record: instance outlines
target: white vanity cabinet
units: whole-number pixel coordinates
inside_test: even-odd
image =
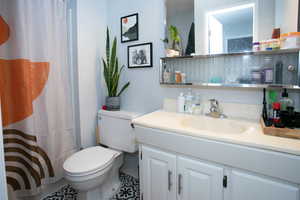
[[[272,178],[259,175],[242,170],[239,170],[225,166],[195,159],[188,156],[183,156],[177,153],[166,152],[155,147],[150,147],[146,145],[140,145],[140,173],[141,191],[143,200],[224,200],[296,200],[300,200],[298,185],[285,182]]]
[[[178,198],[176,199],[183,200],[195,200],[199,199],[204,200],[223,200],[223,187],[222,182],[224,175],[223,168],[209,164],[184,157],[178,156],[177,159],[177,190]]]
[[[299,191],[299,187],[288,183],[284,183],[278,180],[273,179],[252,174],[238,170],[233,169],[229,176],[231,182],[229,187],[230,193],[230,200],[254,200],[252,199],[259,200],[300,200]]]
[[[141,160],[142,162],[140,163],[141,171],[140,177],[142,177],[141,184],[143,188],[143,200],[176,200],[176,190],[175,186],[176,186],[175,182],[176,176],[176,157],[175,155],[158,150],[144,146],[142,148]]]
[[[142,146],[141,164],[140,162],[141,170],[141,183],[143,196],[143,200],[194,200],[198,199],[205,200],[223,200],[223,188],[222,184],[223,176],[223,168],[216,166],[204,163],[191,159],[185,157],[177,156],[174,154],[151,148],[146,146]]]

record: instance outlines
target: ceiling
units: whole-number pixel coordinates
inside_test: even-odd
[[[236,23],[249,22],[253,21],[253,8],[249,7],[250,8],[245,8],[233,11],[221,13],[216,14],[212,15],[217,18],[223,25],[230,24],[234,22]]]

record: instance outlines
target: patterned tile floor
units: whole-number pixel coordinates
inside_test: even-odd
[[[129,175],[122,173],[120,173],[121,186],[118,192],[111,200],[139,200],[139,180]],[[67,185],[63,187],[58,191],[44,198],[43,200],[77,200],[77,191],[70,186],[71,185]]]

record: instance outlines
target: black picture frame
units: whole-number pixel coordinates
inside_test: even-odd
[[[132,69],[135,68],[144,68],[153,67],[153,46],[151,42],[147,42],[149,43],[144,43],[133,45],[128,46],[127,49],[127,63],[128,68]],[[142,47],[143,46],[148,46],[145,48],[148,48],[149,52],[144,53],[144,54],[149,61],[149,64],[140,64],[136,63],[135,65],[132,65],[131,60],[133,59],[133,55],[131,55],[131,49],[134,48],[137,50],[138,50],[138,47]],[[146,55],[150,54],[149,55],[149,56]],[[142,48],[141,50],[143,50]],[[139,59],[141,59],[140,57]],[[142,62],[141,60],[140,62]]]
[[[297,31],[300,32],[300,0],[298,0],[298,22]]]
[[[135,41],[139,40],[139,18],[138,13],[133,13],[135,14],[128,15],[120,18],[120,27],[121,39],[121,43],[123,43]],[[128,40],[124,40],[123,36],[124,32],[123,27],[123,20],[127,18],[132,18],[130,17],[135,17],[136,19],[136,37],[135,37],[132,39]]]

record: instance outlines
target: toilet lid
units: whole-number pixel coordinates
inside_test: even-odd
[[[78,175],[88,173],[90,173],[104,169],[109,165],[111,164],[118,152],[111,149],[106,148],[98,146],[94,147],[87,148],[78,152],[74,154],[70,157],[64,162],[63,167],[66,172],[71,174],[74,175]]]

